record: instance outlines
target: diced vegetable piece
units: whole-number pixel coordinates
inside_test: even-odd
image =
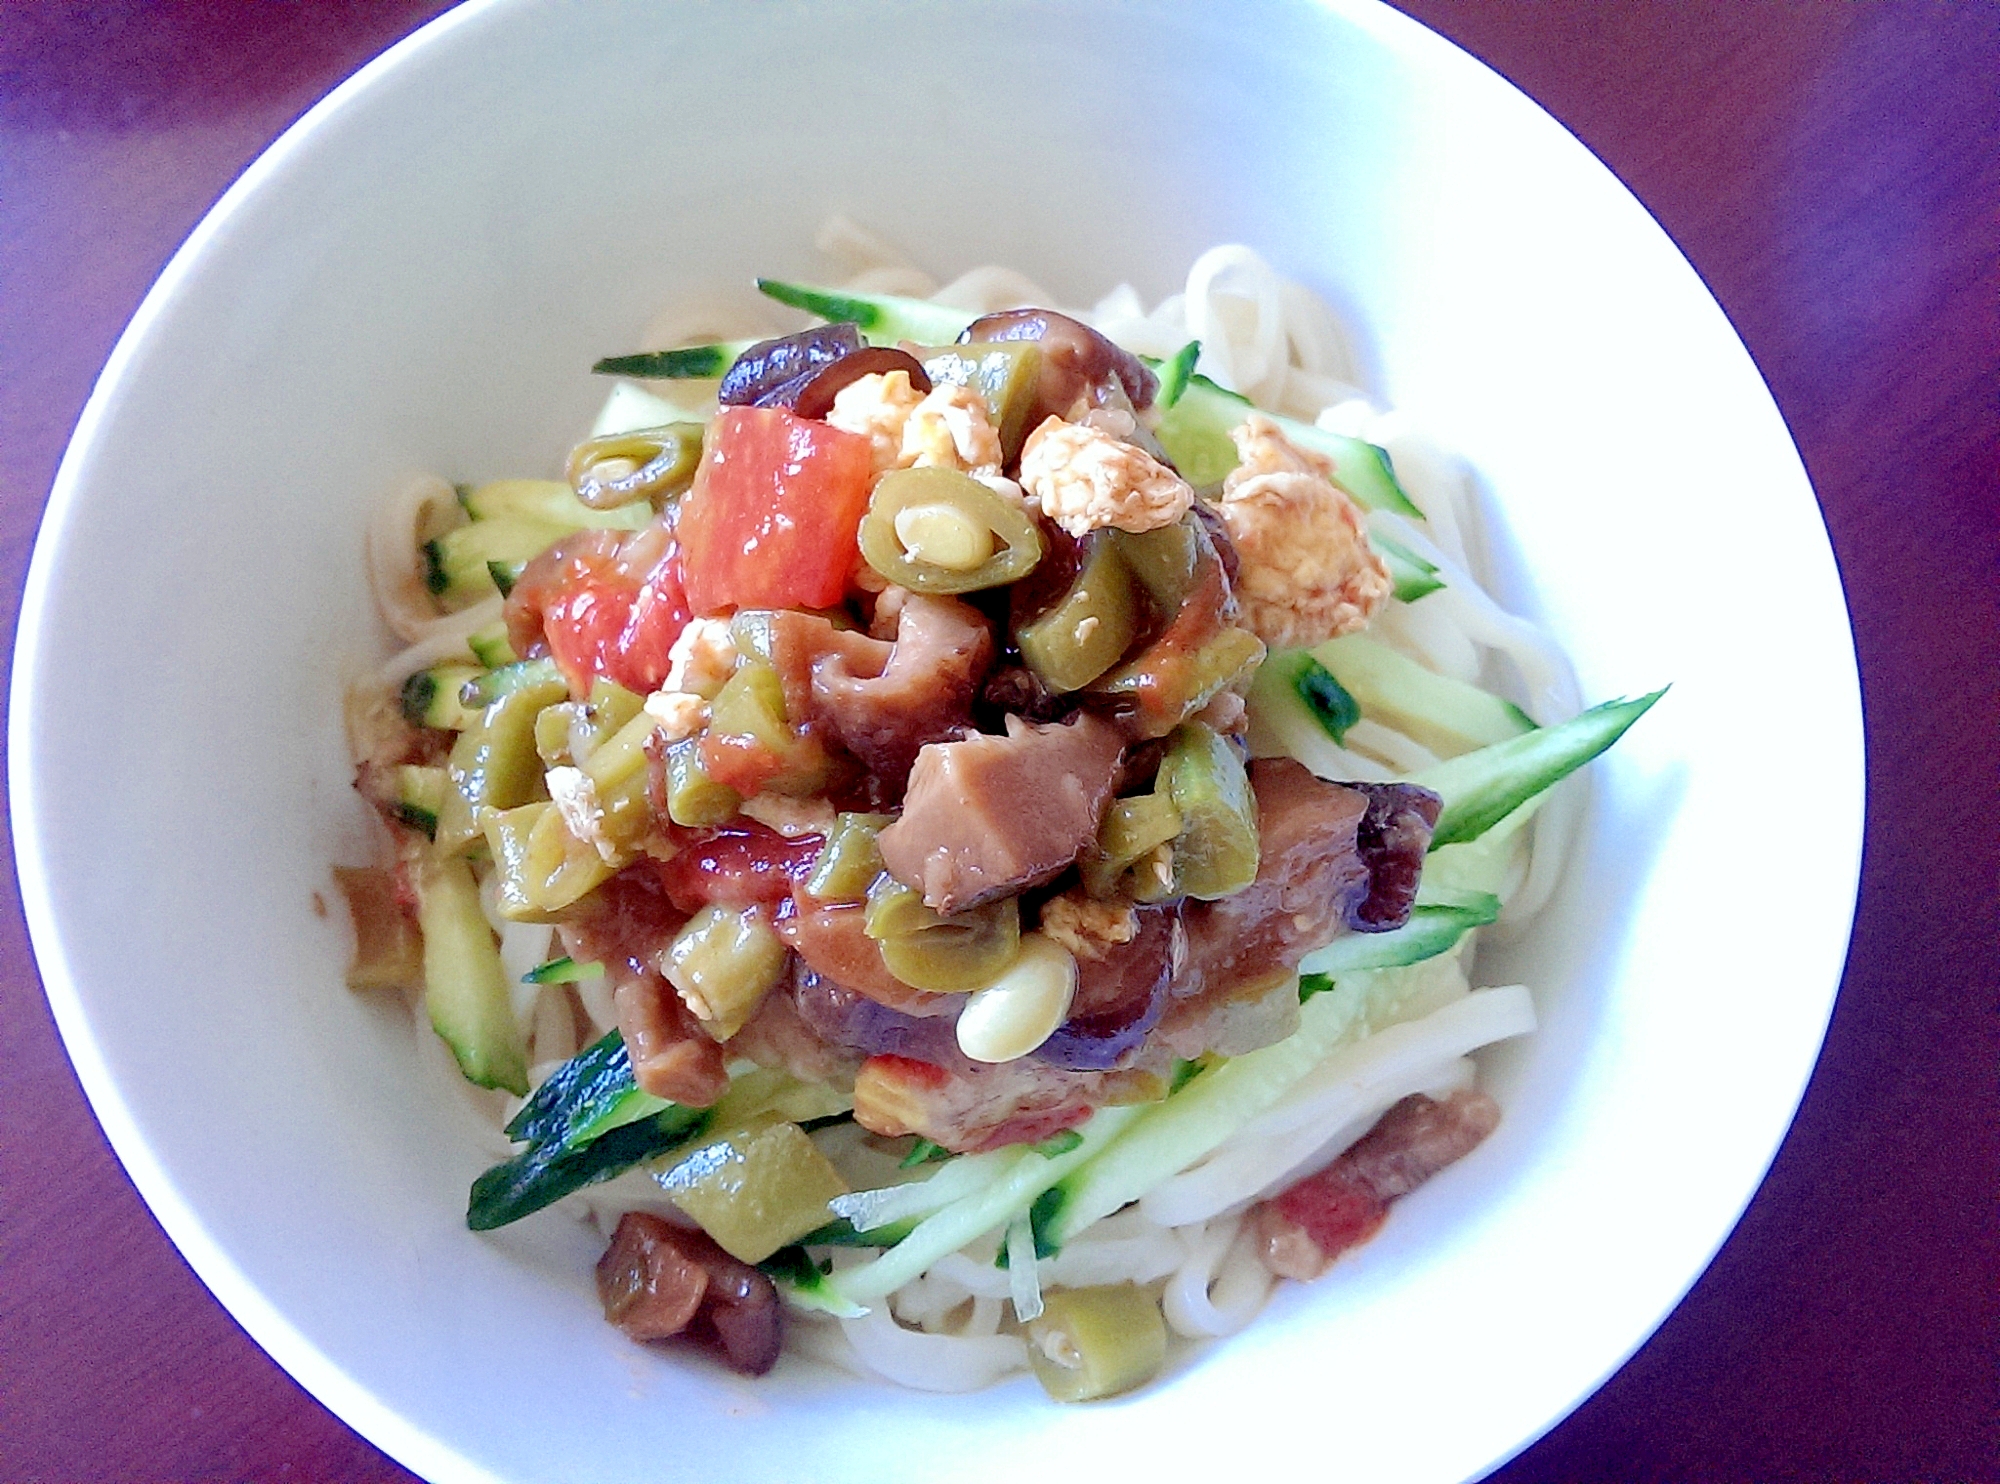
[[[1086,891],[1099,898],[1120,894],[1120,878],[1158,849],[1172,841],[1181,831],[1182,819],[1169,794],[1157,792],[1114,801],[1107,809],[1095,851],[1079,863]],[[1171,874],[1164,879],[1155,874],[1149,881],[1132,883],[1133,891],[1171,888]]]
[[[667,811],[673,823],[690,828],[704,828],[719,825],[735,815],[743,798],[733,789],[712,779],[703,765],[699,739],[687,738],[667,746],[664,759]]]
[[[759,278],[757,287],[767,296],[831,322],[849,322],[855,324],[871,344],[890,345],[906,340],[922,345],[941,345],[954,340],[973,318],[971,313],[919,299],[888,295],[866,294]]]
[[[510,986],[500,960],[497,942],[482,913],[471,869],[461,860],[441,858],[426,850],[413,863],[410,874],[418,901],[419,924],[422,929],[425,1001],[433,1029],[447,1043],[467,1080],[484,1087],[503,1089],[523,1096],[527,1091],[525,1036],[515,1017]]]
[[[591,506],[581,501],[569,482],[540,480],[502,480],[479,486],[468,492],[461,500],[474,522],[504,522],[531,523],[559,528],[564,533],[588,529],[641,530],[654,519],[654,508],[643,499],[633,495],[604,506]],[[592,449],[596,442],[586,442],[580,449]],[[698,446],[699,429],[694,430]]]
[[[1475,839],[1526,801],[1605,751],[1665,693],[1665,688],[1635,699],[1603,703],[1560,725],[1540,729],[1429,768],[1408,780],[1437,792],[1445,802],[1432,836],[1431,849]]]
[[[1029,417],[1035,406],[1041,366],[1041,348],[1032,341],[1020,341],[943,347],[919,351],[919,357],[934,385],[965,385],[981,394],[990,420],[998,431],[1004,460],[1012,462],[1030,430]]]
[[[613,873],[614,867],[593,844],[576,838],[553,803],[537,802],[506,810],[490,809],[482,812],[482,827],[500,880],[496,906],[502,915],[516,922],[551,923]]]
[[[1030,1363],[1038,1380],[1054,1401],[1086,1401],[1127,1392],[1155,1376],[1164,1363],[1167,1333],[1158,1302],[1141,1287],[1131,1283],[1052,1291],[1045,1295],[1041,1314],[1028,1324],[1026,1337]]]
[[[1465,933],[1498,919],[1501,903],[1497,897],[1487,893],[1470,893],[1452,902],[1419,902],[1412,910],[1409,920],[1401,927],[1382,933],[1349,933],[1306,955],[1301,964],[1301,999],[1307,999],[1330,988],[1335,975],[1358,971],[1407,966],[1451,950]]]
[[[1020,941],[1018,898],[1011,896],[947,917],[926,906],[920,894],[884,872],[868,891],[864,932],[879,943],[884,964],[896,979],[917,989],[943,993],[969,992],[984,987],[1006,970],[1018,953]]]
[[[1234,747],[1209,728],[1198,723],[1185,723],[1171,734],[1168,751],[1161,765],[1158,789],[1168,794],[1182,823],[1172,846],[1171,870],[1173,882],[1163,895],[1212,900],[1243,890],[1256,876],[1259,856],[1256,801],[1243,764]],[[1155,899],[1158,894],[1146,892],[1142,900]]]
[[[785,972],[788,951],[761,907],[734,909],[712,905],[701,909],[676,935],[665,956],[664,974],[715,1041],[726,1042],[738,1031]]]
[[[463,687],[482,673],[477,666],[453,663],[443,663],[412,673],[404,683],[399,697],[403,714],[413,725],[452,730],[463,730],[477,719],[478,707],[468,708],[460,698]]]
[[[648,379],[719,379],[753,342],[748,340],[737,340],[668,350],[602,358],[593,364],[592,373]]]
[[[744,658],[710,703],[710,724],[699,745],[707,776],[747,797],[764,789],[803,797],[819,792],[832,764],[816,734],[792,726],[787,716],[783,683],[774,666],[761,659]]]
[[[348,906],[356,943],[346,976],[347,987],[357,991],[408,988],[423,983],[423,944],[417,926],[402,909],[391,873],[378,867],[353,868],[334,867],[333,876]]]
[[[1004,585],[1025,576],[1042,559],[1042,539],[1026,512],[967,474],[941,466],[888,471],[877,481],[858,531],[859,546],[869,566],[886,580],[920,593],[956,594]]]
[[[700,460],[704,429],[699,423],[679,422],[595,437],[574,448],[565,471],[576,502],[608,517],[622,508],[645,512],[645,517],[634,530],[649,522],[656,507],[682,494],[692,481]]]
[[[441,852],[461,851],[484,829],[480,811],[511,809],[532,801],[542,785],[543,773],[534,742],[534,724],[539,711],[568,694],[560,680],[540,680],[509,691],[486,708],[477,722],[459,735],[447,763],[451,786],[439,811],[436,839]]]
[[[695,613],[712,614],[737,608],[830,607],[842,601],[854,566],[855,535],[868,502],[873,459],[868,439],[773,408],[731,407],[723,411],[712,426],[708,446],[693,487],[682,500],[677,531],[683,548],[689,600]]]
[[[867,813],[840,813],[804,885],[804,892],[820,901],[861,901],[884,868],[877,841],[880,830],[893,820],[891,815]]]
[[[1052,691],[1076,691],[1102,675],[1123,655],[1137,633],[1140,611],[1135,581],[1117,543],[1100,532],[1087,540],[1083,563],[1069,587],[1044,614],[1016,629],[1016,642],[1029,669]]]
[[[832,1215],[827,1202],[849,1190],[841,1175],[795,1123],[779,1122],[757,1129],[738,1129],[695,1148],[660,1179],[671,1200],[730,1254],[746,1262],[759,1262],[827,1223]]]
[[[1310,651],[1359,705],[1363,715],[1401,731],[1442,757],[1450,757],[1533,731],[1535,724],[1520,708],[1482,689],[1436,673],[1366,635],[1354,634],[1331,640]]]
[[[1163,651],[1159,645],[1146,649],[1092,685],[1094,691],[1132,698],[1138,709],[1137,721],[1146,736],[1161,736],[1199,711],[1215,696],[1247,676],[1266,654],[1263,642],[1245,628],[1224,627],[1193,651]]]

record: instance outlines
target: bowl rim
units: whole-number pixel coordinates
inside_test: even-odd
[[[469,28],[530,5],[533,0],[467,0],[402,37],[341,81],[278,135],[231,183],[182,242],[148,290],[98,375],[60,461],[34,543],[19,610],[9,696],[8,779],[17,881],[36,961],[55,1023],[93,1111],[121,1164],[173,1245],[237,1323],[303,1388],[371,1443],[426,1478],[503,1480],[460,1450],[415,1422],[336,1362],[263,1293],[178,1187],[121,1090],[95,1039],[66,947],[45,853],[46,805],[30,764],[38,720],[32,702],[47,652],[46,626],[65,531],[85,495],[86,467],[138,359],[214,242],[270,181],[315,144],[330,123],[363,102],[383,77]],[[1762,1148],[1756,1176],[1735,1200],[1733,1213],[1671,1299],[1580,1393],[1482,1466],[1481,1475],[1517,1456],[1559,1425],[1641,1348],[1703,1275],[1761,1186],[1814,1072],[1842,979],[1835,974],[1813,1028],[1814,1053],[1784,1098],[1790,1111]],[[1481,69],[1574,140],[1574,134],[1529,95],[1457,44],[1379,0],[1301,0],[1395,47],[1442,47]],[[1866,798],[1860,683],[1850,622],[1846,628],[1848,701],[1855,723],[1842,764],[1855,781],[1835,874],[1850,883],[1843,912],[1850,936],[1860,883]],[[1794,461],[1799,455],[1780,413],[1776,413]],[[1662,226],[1660,234],[1684,263],[1687,258]],[[1615,173],[1604,167],[1617,189],[1632,195]]]

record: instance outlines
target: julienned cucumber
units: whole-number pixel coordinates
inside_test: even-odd
[[[670,350],[602,358],[591,368],[594,374],[625,376],[642,379],[713,379],[722,377],[738,357],[755,342],[745,339]]]
[[[1489,893],[1470,893],[1452,902],[1418,902],[1404,926],[1384,933],[1348,933],[1309,954],[1302,961],[1301,999],[1307,999],[1330,988],[1334,977],[1344,973],[1408,966],[1451,950],[1468,931],[1497,921],[1502,905],[1498,897]]]
[[[968,312],[916,298],[858,293],[760,278],[757,287],[767,296],[831,322],[853,322],[871,344],[893,346],[904,339],[923,345],[942,345],[954,342],[975,316]]]
[[[1049,1157],[1025,1149],[998,1179],[922,1220],[908,1237],[871,1262],[843,1270],[831,1280],[841,1298],[861,1306],[877,1301],[915,1277],[948,1253],[1028,1212],[1040,1195],[1116,1140],[1141,1113],[1139,1107],[1113,1106],[1099,1109],[1080,1130],[1081,1142],[1065,1154]]]
[[[422,932],[426,1007],[434,1030],[450,1048],[464,1076],[476,1085],[527,1094],[526,1041],[513,1009],[511,992],[495,938],[481,911],[472,870],[463,860],[442,858],[428,848],[418,854],[411,876],[418,902],[419,924]]]
[[[1431,842],[1431,849],[1476,839],[1525,802],[1606,750],[1666,692],[1664,688],[1639,698],[1603,703],[1558,726],[1540,729],[1456,758],[1412,776],[1409,781],[1438,792],[1444,802]]]
[[[614,1030],[564,1063],[539,1086],[506,1128],[509,1139],[529,1146],[516,1157],[487,1171],[473,1185],[466,1218],[473,1229],[486,1230],[506,1225],[588,1184],[607,1179],[642,1161],[671,1150],[702,1132],[711,1116],[708,1110],[690,1109],[646,1093],[636,1085],[622,1036]]]
[[[708,1111],[667,1104],[662,1112],[615,1128],[586,1143],[560,1140],[534,1145],[514,1159],[489,1169],[473,1183],[468,1204],[467,1225],[474,1230],[489,1230],[509,1224],[585,1186],[608,1179],[641,1162],[669,1152],[698,1135],[708,1123]]]
[[[1518,707],[1482,689],[1436,673],[1365,635],[1354,634],[1323,643],[1310,652],[1360,705],[1363,716],[1399,730],[1441,756],[1454,756],[1533,731],[1536,724]]]
[[[1371,532],[1368,539],[1389,570],[1393,585],[1393,597],[1406,604],[1412,603],[1446,586],[1436,567],[1393,539]]]
[[[1052,1252],[1087,1227],[1219,1147],[1240,1127],[1278,1102],[1287,1091],[1362,1027],[1363,995],[1336,982],[1332,992],[1314,995],[1302,1008],[1300,1028],[1287,1039],[1234,1058],[1200,1074],[1164,1102],[1145,1106],[1114,1145],[1052,1186],[1033,1208],[1037,1250]]]
[[[489,482],[466,491],[460,501],[474,522],[501,520],[531,521],[572,530],[595,529],[642,530],[656,515],[650,502],[642,500],[603,510],[585,506],[567,483],[560,481],[516,479]]]

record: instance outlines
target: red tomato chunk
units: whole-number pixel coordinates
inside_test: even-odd
[[[868,439],[774,408],[735,407],[722,411],[708,433],[701,467],[679,510],[678,534],[685,554],[686,592],[694,613],[713,614],[740,608],[828,608],[843,600],[857,560],[856,532],[868,502],[872,452]]]

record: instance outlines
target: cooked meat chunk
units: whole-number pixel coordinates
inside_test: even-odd
[[[1388,1110],[1373,1128],[1323,1171],[1303,1179],[1253,1210],[1252,1221],[1266,1266],[1280,1276],[1306,1280],[1316,1277],[1342,1252],[1371,1238],[1385,1221],[1389,1204],[1473,1150],[1498,1125],[1500,1109],[1490,1096],[1474,1090],[1460,1090],[1441,1102],[1419,1094],[1407,1097]]]
[[[1358,828],[1357,844],[1369,873],[1367,891],[1351,899],[1344,920],[1354,931],[1379,932],[1398,928],[1408,920],[1420,882],[1422,867],[1443,801],[1438,795],[1417,785],[1356,783],[1346,786],[1366,793],[1369,804]]]
[[[1037,725],[1009,716],[1006,736],[979,735],[923,747],[912,770],[902,815],[879,835],[884,864],[897,879],[920,891],[928,907],[948,915],[1053,879],[1095,840],[1121,759],[1122,739],[1114,727],[1085,713],[1065,723]]]
[[[1066,936],[1073,943],[1079,981],[1066,1021],[1032,1054],[1053,1065],[1075,1069],[1107,1070],[1129,1057],[1159,1020],[1165,1007],[1181,930],[1175,907],[1111,908],[1118,920],[1114,923],[1074,909],[1050,912],[1058,904],[1085,903],[1103,916],[1108,904],[1092,903],[1086,898],[1061,896],[1044,906],[1042,930],[1061,943]]]
[[[615,975],[614,997],[620,1031],[630,1056],[635,1081],[645,1092],[690,1107],[709,1107],[729,1085],[722,1046],[713,1040],[664,978],[654,971],[639,975]]]
[[[1321,781],[1295,760],[1281,758],[1253,760],[1248,771],[1258,808],[1259,862],[1256,878],[1243,892],[1211,902],[1191,903],[1185,913],[1190,953],[1187,984],[1222,992],[1295,966],[1303,954],[1331,940],[1344,926],[1349,903],[1367,890],[1370,874],[1359,850],[1358,831],[1369,804],[1368,795],[1348,786]]]
[[[855,633],[837,634],[828,624],[826,645],[810,662],[812,704],[817,717],[829,726],[845,749],[894,786],[905,780],[922,746],[948,738],[970,721],[972,702],[991,662],[994,643],[989,625],[975,609],[955,599],[913,595],[900,605],[893,645]]]
[[[1235,587],[1246,625],[1272,648],[1306,647],[1365,627],[1388,599],[1393,586],[1386,565],[1369,545],[1363,514],[1354,501],[1331,481],[1329,461],[1289,442],[1270,419],[1255,413],[1232,434],[1244,459],[1226,478],[1219,507],[1241,565]]]
[[[624,1214],[595,1270],[600,1300],[607,1318],[636,1340],[653,1341],[684,1334],[715,1346],[731,1369],[747,1375],[765,1375],[775,1364],[782,1342],[782,1318],[775,1285],[759,1270],[730,1256],[703,1232],[677,1226],[658,1216],[636,1211]]]
[[[957,1152],[1042,1140],[1082,1122],[1093,1108],[1111,1103],[1151,1101],[1165,1094],[1162,1072],[1150,1066],[1117,1071],[1078,1071],[1059,1068],[1030,1056],[999,1064],[973,1063],[954,1048],[939,1057],[920,1059],[894,1054],[870,1056],[855,1079],[855,1120],[867,1130],[888,1136],[916,1134]]]

